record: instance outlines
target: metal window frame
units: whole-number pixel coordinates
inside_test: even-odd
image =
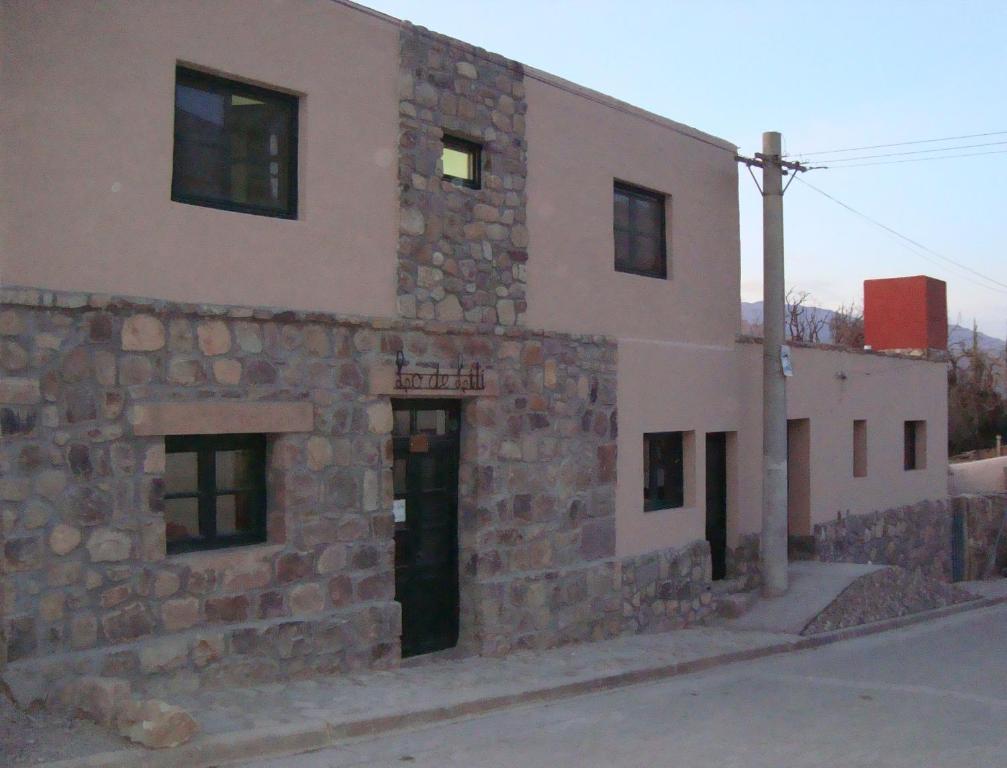
[[[667,228],[667,202],[670,196],[661,192],[614,179],[613,186],[613,204],[616,193],[659,205],[660,214],[660,232],[659,239],[660,267],[656,270],[647,270],[637,269],[620,262],[620,255],[618,251],[618,242],[614,235],[619,232],[624,232],[630,235],[630,252],[625,255],[624,261],[634,261],[633,238],[642,234],[633,227],[632,217],[628,228],[620,228],[615,225],[613,214],[613,224],[614,267],[617,272],[661,279],[668,279]]]
[[[460,186],[472,189],[481,189],[482,167],[482,147],[480,143],[451,134],[444,134],[442,138],[442,148],[463,152],[472,156],[473,178],[469,179],[448,174],[442,172],[442,178]]]
[[[685,508],[685,431],[668,431],[643,434],[643,445],[645,453],[649,453],[650,463],[650,472],[645,480],[644,493],[644,512]],[[665,461],[666,488],[672,487],[671,480],[677,481],[672,499],[655,499],[657,489],[656,472],[658,462],[656,460],[658,443],[677,440],[679,457],[678,466],[681,470],[677,473],[672,472],[673,463]],[[674,452],[667,451],[668,456]],[[650,499],[646,498],[649,491]]]
[[[165,453],[195,453],[197,457],[197,485],[196,490],[164,494],[165,500],[180,498],[196,498],[198,502],[199,538],[170,541],[166,543],[167,554],[241,546],[267,542],[266,515],[266,436],[261,434],[234,434],[230,435],[189,435],[165,437]],[[216,532],[216,500],[218,496],[239,491],[250,495],[252,503],[252,530],[230,535],[219,536]],[[252,485],[248,487],[218,488],[216,484],[216,454],[221,451],[245,450],[253,452]]]
[[[295,95],[207,73],[178,64],[176,68],[175,86],[187,85],[218,93],[225,93],[265,100],[284,105],[287,110],[288,131],[287,164],[287,206],[283,209],[236,202],[186,193],[178,187],[174,172],[175,154],[178,148],[179,131],[177,122],[174,127],[172,165],[171,201],[228,211],[278,218],[296,220],[298,213],[298,168],[299,98]]]

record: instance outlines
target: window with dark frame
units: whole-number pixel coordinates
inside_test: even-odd
[[[615,266],[616,271],[664,279],[667,275],[666,231],[665,212],[666,195],[616,181],[613,194],[614,214]]]
[[[465,187],[479,189],[481,185],[481,145],[472,141],[448,135],[443,135],[442,166],[443,178]]]
[[[264,435],[191,435],[166,437],[165,500],[167,554],[195,550],[221,548],[266,542],[266,439]]]
[[[297,122],[298,100],[295,96],[210,75],[183,67],[176,67],[173,168],[171,197],[174,201],[241,212],[285,218],[297,218]]]
[[[644,434],[644,511],[650,511],[680,507],[684,507],[684,432],[674,432],[654,433]]]
[[[912,420],[904,422],[904,470],[908,471],[926,468],[926,422],[921,420]]]

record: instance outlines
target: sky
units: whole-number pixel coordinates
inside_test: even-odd
[[[760,150],[762,131],[780,131],[789,155],[995,132],[999,135],[817,156],[818,161],[962,145],[991,144],[945,154],[996,153],[950,159],[851,167],[855,164],[932,157],[935,153],[868,158],[802,174],[801,179],[922,246],[907,243],[797,181],[787,190],[784,205],[787,285],[810,292],[814,304],[830,308],[862,300],[862,279],[927,274],[947,281],[950,319],[1002,338],[1007,336],[1007,81],[1007,0],[787,2],[600,0],[368,0],[367,6],[471,43],[731,141],[747,156]],[[741,225],[741,299],[762,300],[761,197],[743,168],[738,178]]]

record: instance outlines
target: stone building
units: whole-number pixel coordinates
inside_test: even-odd
[[[491,655],[681,626],[711,611],[710,581],[734,575],[755,586],[761,509],[761,347],[740,332],[738,183],[735,145],[491,53],[341,1],[222,0],[209,4],[36,2],[3,4],[3,230],[0,323],[0,503],[3,537],[3,618],[7,680],[40,689],[70,673],[124,676],[155,692],[397,664],[403,655],[442,649]],[[946,370],[941,362],[837,349],[796,348],[790,389],[792,534],[804,538],[833,520],[946,498]]]

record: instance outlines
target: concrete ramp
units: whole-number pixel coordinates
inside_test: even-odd
[[[869,565],[846,563],[827,563],[811,561],[798,561],[790,564],[788,569],[789,589],[787,594],[778,598],[759,598],[747,613],[737,618],[725,620],[720,626],[733,629],[756,630],[799,635],[806,625],[827,607],[856,579],[887,567],[883,565]]]

